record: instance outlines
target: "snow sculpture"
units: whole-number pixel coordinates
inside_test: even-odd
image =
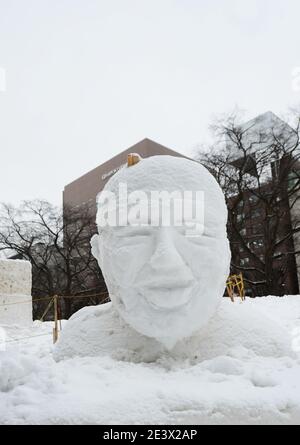
[[[206,324],[215,312],[221,300],[229,271],[230,253],[226,232],[227,209],[222,191],[213,176],[200,164],[191,160],[169,156],[155,156],[140,160],[134,154],[127,166],[118,171],[107,183],[104,190],[99,194],[97,220],[99,234],[92,238],[92,252],[97,259],[105,279],[113,305],[125,322],[139,333],[157,340],[169,349],[182,339],[191,336]],[[113,204],[113,197],[117,197]]]
[[[31,266],[30,262],[21,260],[0,260],[0,325],[8,325],[12,324],[19,325],[28,325],[32,323],[31,280]],[[26,303],[22,303],[25,301],[29,301]]]

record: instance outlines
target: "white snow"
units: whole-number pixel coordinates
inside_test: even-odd
[[[182,340],[170,351],[163,346],[160,342],[152,338],[141,335],[125,323],[116,313],[111,303],[98,306],[86,307],[74,314],[68,322],[54,351],[54,357],[58,360],[78,356],[101,356],[108,355],[115,359],[137,362],[151,362],[167,357],[180,361],[187,359],[193,364],[224,355],[224,351],[233,351],[237,348],[251,351],[261,356],[279,357],[287,355],[293,356],[288,333],[283,327],[263,314],[253,306],[248,304],[237,304],[233,305],[223,304],[209,324],[204,327],[191,337]]]
[[[64,323],[63,332],[72,350],[69,354],[57,345],[56,358],[61,354],[67,358],[58,361],[54,361],[52,343],[52,323],[35,322],[31,328],[7,326],[7,350],[0,353],[0,424],[93,424],[128,424],[132,423],[159,424],[300,424],[300,296],[289,296],[281,298],[272,297],[248,299],[243,303],[223,299],[215,319],[211,320],[205,336],[198,335],[169,352],[153,339],[145,339],[130,328],[123,326],[116,330],[117,315],[112,313],[109,306],[83,309],[73,316],[71,321]],[[84,348],[90,356],[75,356],[76,350]],[[16,342],[12,340],[28,336],[36,337]]]
[[[189,336],[205,325],[214,314],[222,298],[227,277],[229,272],[230,254],[226,231],[227,210],[223,193],[215,179],[206,168],[194,161],[170,156],[154,156],[142,160],[133,166],[123,168],[110,178],[98,199],[98,209],[97,218],[99,234],[92,238],[92,252],[97,259],[104,276],[113,305],[123,319],[138,332],[159,341],[171,349],[177,341]],[[160,224],[156,226],[149,222],[149,215],[137,225],[115,226],[103,225],[103,216],[109,214],[115,209],[115,205],[109,206],[108,193],[120,197],[120,185],[126,185],[129,205],[125,212],[130,215],[142,198],[152,205],[143,207],[154,209],[156,201],[153,197],[155,192],[174,193],[191,193],[190,204],[196,208],[201,205],[196,193],[201,193],[204,199],[203,211],[193,222],[196,228],[191,237],[185,216],[168,225]],[[116,202],[117,211],[124,207],[122,198],[120,203]],[[174,219],[179,216],[175,211]],[[132,199],[130,208],[130,193]]]
[[[32,323],[31,273],[31,266],[30,262],[22,260],[16,260],[0,259],[0,323],[9,324],[20,324],[27,325]],[[20,302],[24,302],[27,301],[27,303],[19,304]]]

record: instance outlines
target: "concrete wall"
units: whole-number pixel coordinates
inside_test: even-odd
[[[31,271],[31,265],[28,261],[18,260],[0,260],[0,325],[14,324],[19,325],[29,325],[32,321],[32,309],[31,284],[32,280]],[[30,301],[27,303],[18,303],[28,300]]]

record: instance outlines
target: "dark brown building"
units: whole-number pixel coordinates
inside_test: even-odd
[[[266,208],[263,201],[257,198],[254,189],[254,193],[249,191],[244,193],[242,199],[239,199],[237,206],[234,202],[235,196],[228,203],[229,210],[228,229],[228,234],[230,241],[232,257],[231,272],[236,273],[242,272],[246,283],[246,294],[250,296],[262,296],[269,293],[265,282],[266,276],[273,279],[274,293],[275,295],[296,294],[299,292],[294,243],[293,237],[286,237],[286,239],[275,252],[270,253],[268,247],[273,245],[268,232],[268,228],[265,224],[266,216]],[[291,227],[290,212],[288,203],[283,200],[280,204],[280,213],[282,217],[279,227],[276,232],[277,238],[285,238],[286,234],[291,232]],[[269,262],[272,270],[267,273],[266,269]],[[278,260],[271,260],[271,256],[278,256]],[[268,195],[268,186],[264,192]]]
[[[127,162],[127,155],[130,153],[137,153],[144,158],[157,155],[169,155],[179,157],[185,157],[185,156],[175,151],[146,138],[145,139],[130,147],[104,163],[65,186],[63,193],[63,202],[64,206],[73,207],[84,205],[84,204],[94,206],[96,215],[96,196],[104,187],[109,178]]]

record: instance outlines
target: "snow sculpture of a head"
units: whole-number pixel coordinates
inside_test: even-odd
[[[99,235],[95,235],[92,240],[92,252],[97,259],[104,276],[112,302],[123,319],[139,333],[155,338],[171,349],[179,339],[190,336],[206,324],[215,311],[222,297],[229,270],[230,252],[226,232],[227,211],[223,193],[213,176],[200,164],[191,160],[169,156],[153,156],[119,170],[107,183],[103,191],[99,194],[97,220]]]

